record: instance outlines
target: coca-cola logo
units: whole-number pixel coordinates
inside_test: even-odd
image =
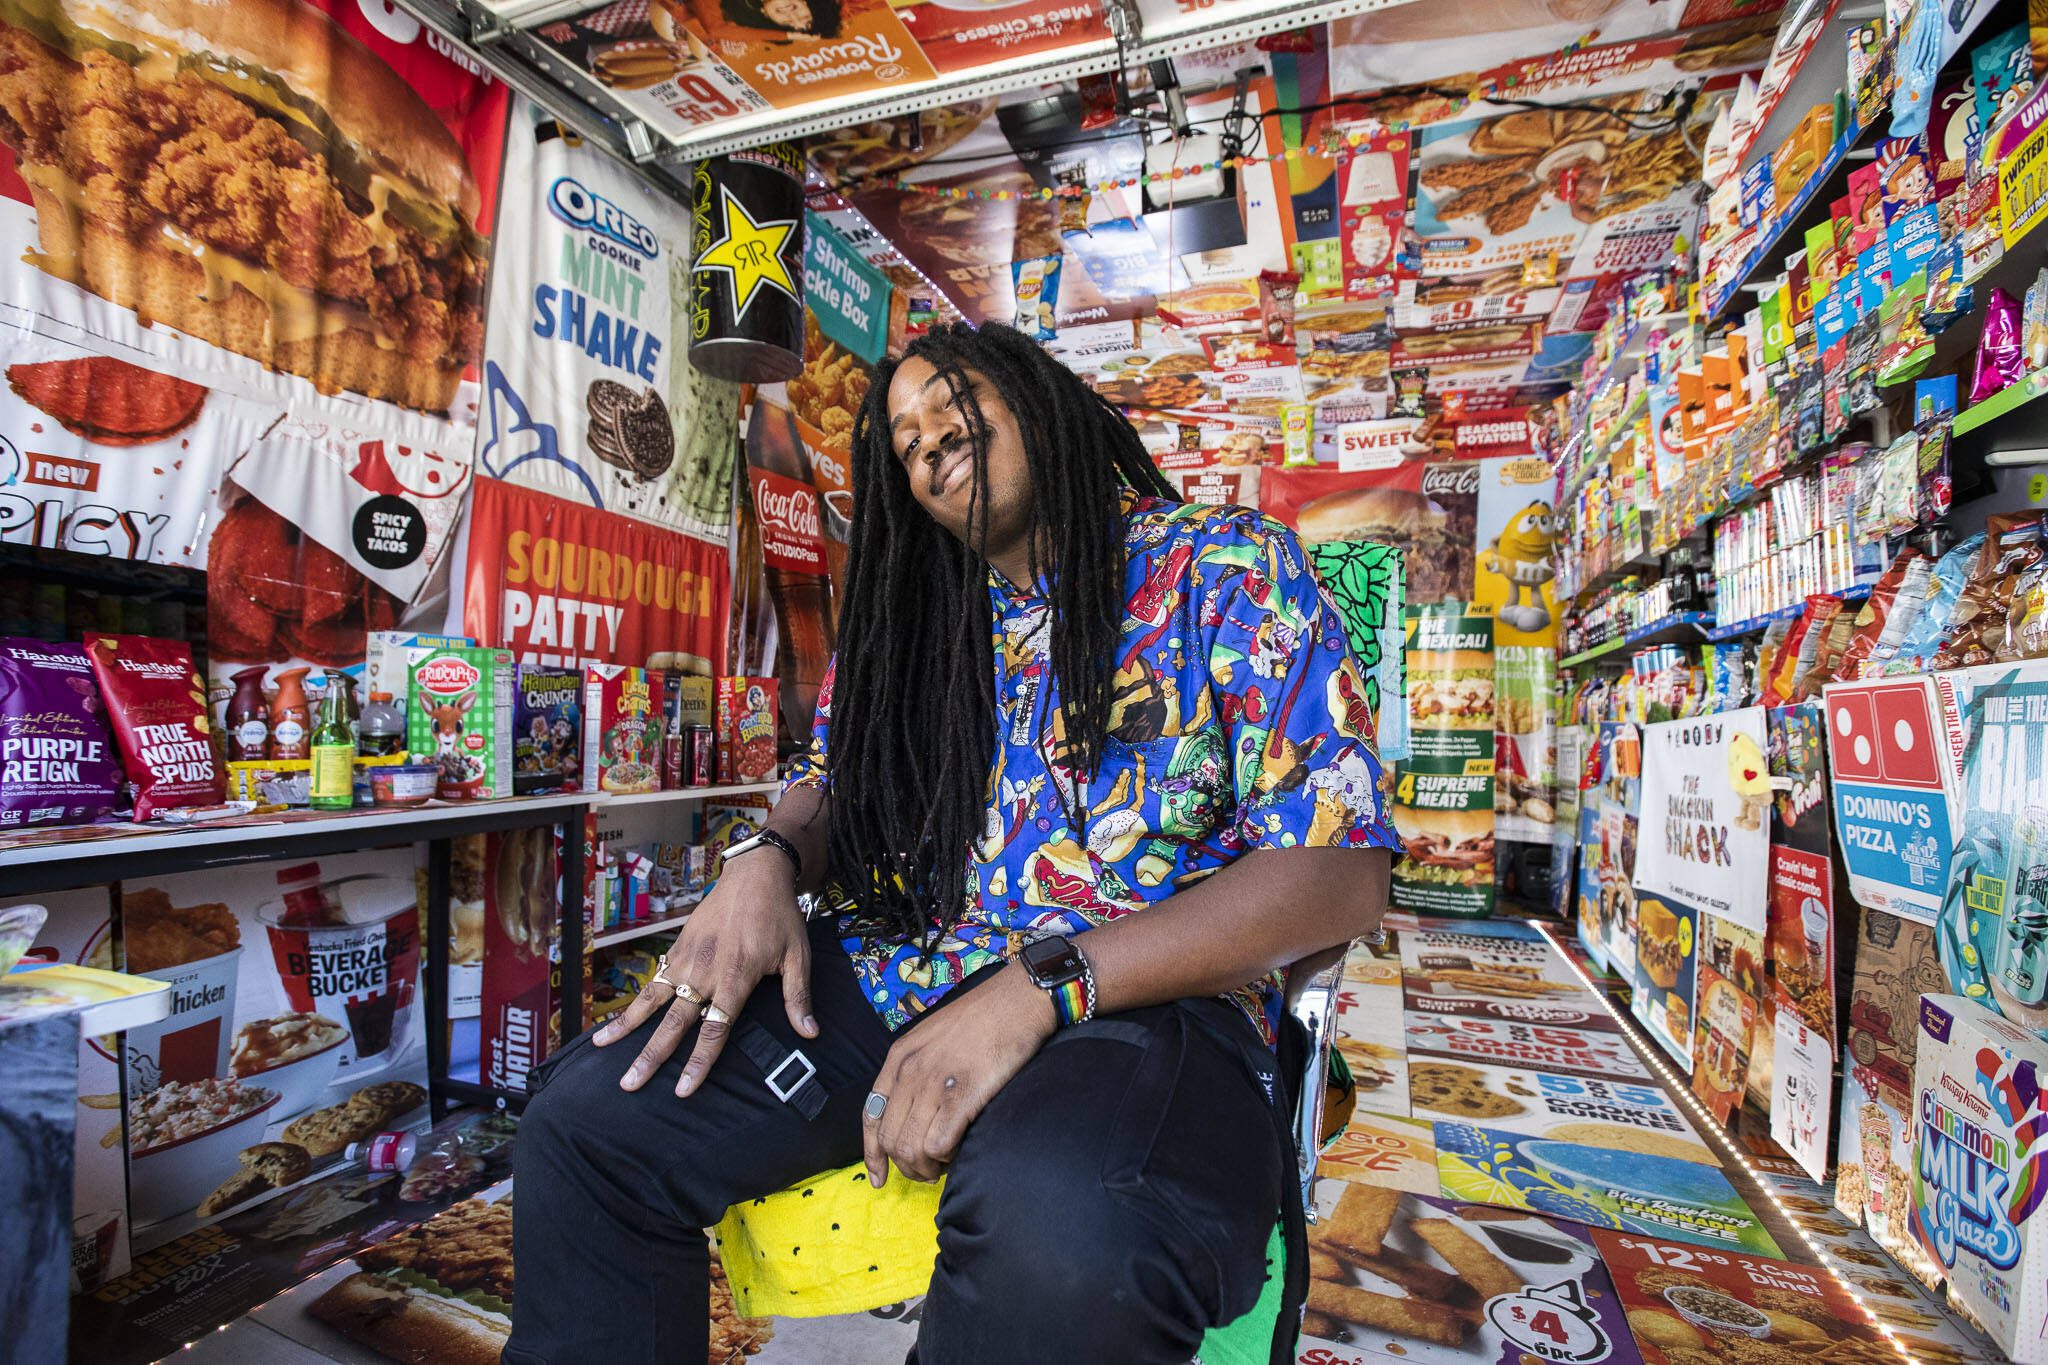
[[[480,681],[481,673],[475,666],[459,658],[446,657],[433,660],[419,667],[414,676],[415,683],[424,690],[432,693],[449,694],[463,692]]]
[[[1428,467],[1424,473],[1421,490],[1425,495],[1446,494],[1463,495],[1476,494],[1479,490],[1479,470],[1476,464],[1445,464]]]
[[[771,527],[808,539],[817,539],[821,533],[819,509],[815,490],[800,485],[778,490],[762,480],[756,484],[755,497],[756,509],[764,527]]]

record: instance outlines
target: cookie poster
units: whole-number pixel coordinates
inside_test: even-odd
[[[1637,892],[1673,897],[1760,933],[1766,925],[1768,852],[1774,787],[1766,759],[1767,732],[1762,707],[1644,726],[1640,824],[1633,878]]]
[[[556,126],[523,101],[506,144],[506,183],[518,210],[505,215],[496,250],[498,283],[493,292],[477,446],[483,471],[506,482],[680,531],[715,534],[730,492],[730,426],[722,452],[706,448],[672,404],[672,375],[682,359],[671,350],[671,274],[684,268],[678,254],[687,220],[606,155],[560,136]]]
[[[382,1131],[425,1123],[427,1065],[419,983],[422,912],[411,852],[391,849],[122,882],[120,924],[126,971],[170,983],[174,1010],[165,1022],[127,1031],[122,1044],[128,1143],[128,1199],[137,1253],[271,1197],[337,1165],[347,1145]]]
[[[182,24],[143,28],[88,15],[66,30],[70,51],[49,44],[49,28],[16,20],[0,25],[16,61],[0,145],[0,259],[6,299],[33,314],[33,329],[222,391],[410,440],[434,441],[433,428],[469,425],[463,383],[481,357],[486,282],[507,97],[504,87],[454,56],[403,8],[354,0],[306,0],[284,26],[261,4],[219,0],[208,45]],[[290,107],[298,118],[251,116]],[[151,188],[175,178],[178,194]],[[70,135],[90,122],[94,139]]]
[[[463,604],[464,633],[515,653],[521,663],[575,666],[601,662],[643,666],[652,653],[677,652],[705,661],[711,671],[722,670],[730,590],[724,546],[664,532],[635,520],[485,478],[475,481]]]

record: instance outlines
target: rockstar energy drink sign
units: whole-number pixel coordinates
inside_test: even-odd
[[[697,369],[716,378],[768,384],[796,377],[803,364],[803,161],[794,145],[785,143],[697,162],[693,178],[693,249],[689,359]]]

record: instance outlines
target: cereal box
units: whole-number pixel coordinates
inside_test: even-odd
[[[762,783],[776,777],[777,688],[774,678],[756,677],[729,677],[716,680],[717,728],[721,781],[730,784]]]
[[[365,699],[375,693],[387,693],[401,713],[407,712],[410,671],[413,665],[436,649],[472,647],[477,643],[466,637],[423,634],[401,631],[372,631],[367,634],[362,694]]]
[[[610,664],[589,665],[584,672],[584,736],[583,791],[628,794],[660,790],[659,772],[661,724],[658,676],[638,667]]]
[[[1916,1067],[1911,1228],[1915,1241],[1947,1274],[1950,1295],[1987,1330],[1997,1344],[2019,1365],[2048,1363],[2048,1250],[2030,1235],[2043,1226],[2032,1221],[2048,1193],[2048,1118],[2039,1081],[2048,1071],[2048,1042],[1963,995],[1928,995],[1920,1000]]]
[[[410,666],[407,708],[408,748],[412,754],[437,763],[442,771],[436,794],[443,799],[489,799],[513,795],[513,744],[508,722],[514,713],[515,660],[510,651],[475,647],[432,649]]]
[[[514,717],[514,790],[521,793],[581,787],[583,675],[577,670],[530,664],[519,665]]]

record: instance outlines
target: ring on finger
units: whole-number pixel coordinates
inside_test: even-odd
[[[705,1005],[707,997],[687,983],[676,983],[677,998],[695,1007]]]
[[[887,1096],[880,1092],[872,1091],[867,1097],[863,1107],[863,1117],[872,1121],[878,1121],[882,1118],[887,1102]]]
[[[724,1025],[729,1023],[732,1017],[729,1013],[715,1004],[707,1005],[703,1012],[703,1022],[707,1024]],[[691,993],[695,997],[692,1003],[700,1003],[704,998]]]

